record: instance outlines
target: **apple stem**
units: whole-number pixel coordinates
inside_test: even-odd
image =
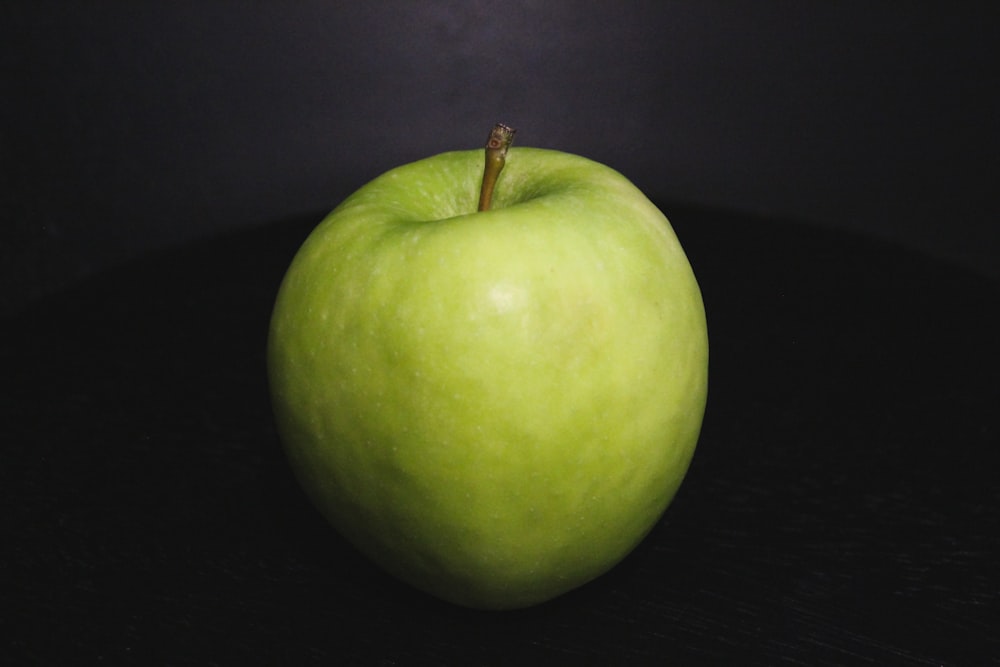
[[[512,143],[516,130],[501,123],[497,123],[491,131],[486,144],[485,153],[485,165],[479,200],[478,211],[486,211],[491,208],[493,193],[496,182],[505,164],[507,151]]]

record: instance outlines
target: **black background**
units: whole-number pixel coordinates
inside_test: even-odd
[[[281,455],[268,405],[263,359],[264,337],[277,283],[299,241],[316,220],[307,217],[197,244],[132,263],[36,303],[4,326],[3,367],[0,576],[5,610],[0,617],[0,642],[15,664],[377,664],[995,665],[1000,623],[1000,498],[996,385],[1000,364],[997,284],[920,256],[845,234],[665,204],[698,272],[709,315],[712,360],[708,409],[694,462],[677,498],[647,540],[607,576],[545,605],[510,613],[474,612],[438,602],[384,576],[345,545],[305,501]]]
[[[1,5],[3,73],[0,402],[0,652],[17,664],[747,664],[988,664],[998,662],[1000,517],[996,388],[1000,367],[994,188],[997,174],[995,22],[988,4],[934,3],[871,7],[869,3],[376,3],[99,3],[94,6],[17,2]],[[312,225],[344,195],[390,166],[442,150],[475,146],[500,119],[520,127],[518,142],[583,153],[617,167],[648,192],[673,220],[705,292],[712,348],[711,390],[705,426],[690,475],[660,525],[625,562],[594,583],[543,606],[511,614],[472,612],[432,600],[384,576],[349,549],[304,501],[281,455],[268,407],[262,357],[267,320],[281,274]]]
[[[651,196],[782,218],[888,238],[998,278],[996,258],[1000,249],[994,189],[1000,177],[999,26],[989,2],[592,2],[231,2],[41,2],[0,3],[2,211],[0,235],[0,292],[7,306],[156,247],[334,207],[340,198],[388,168],[444,150],[477,147],[498,119],[519,128],[518,143],[582,153],[621,170]]]

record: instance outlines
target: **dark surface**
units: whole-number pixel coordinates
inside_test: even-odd
[[[483,664],[660,662],[666,664],[967,665],[997,662],[999,620],[1000,492],[997,485],[998,285],[945,265],[859,238],[765,220],[667,207],[704,288],[712,345],[711,391],[702,439],[687,481],[660,524],[630,558],[598,581],[545,605],[513,613],[474,612],[438,602],[387,578],[348,548],[302,498],[282,458],[267,403],[263,350],[270,307],[283,270],[316,219],[293,221],[160,254],[36,303],[3,324],[0,564],[0,652],[9,664]]]

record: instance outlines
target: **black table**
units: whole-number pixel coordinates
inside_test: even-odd
[[[276,224],[149,257],[36,303],[3,322],[0,565],[0,652],[6,664],[456,664],[983,665],[1000,657],[1000,494],[997,483],[1000,286],[982,278],[881,243],[803,226],[711,211],[665,206],[692,259],[706,299],[712,345],[710,399],[699,449],[682,491],[648,539],[611,574],[549,603],[517,612],[474,612],[431,599],[383,575],[344,543],[306,502],[288,472],[273,429],[262,362],[270,306],[283,270],[318,216]]]

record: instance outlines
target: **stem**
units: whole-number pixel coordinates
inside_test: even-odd
[[[491,207],[494,188],[499,175],[505,164],[507,151],[512,143],[516,130],[498,122],[491,131],[486,144],[485,153],[485,164],[479,202],[478,211],[487,211]]]

